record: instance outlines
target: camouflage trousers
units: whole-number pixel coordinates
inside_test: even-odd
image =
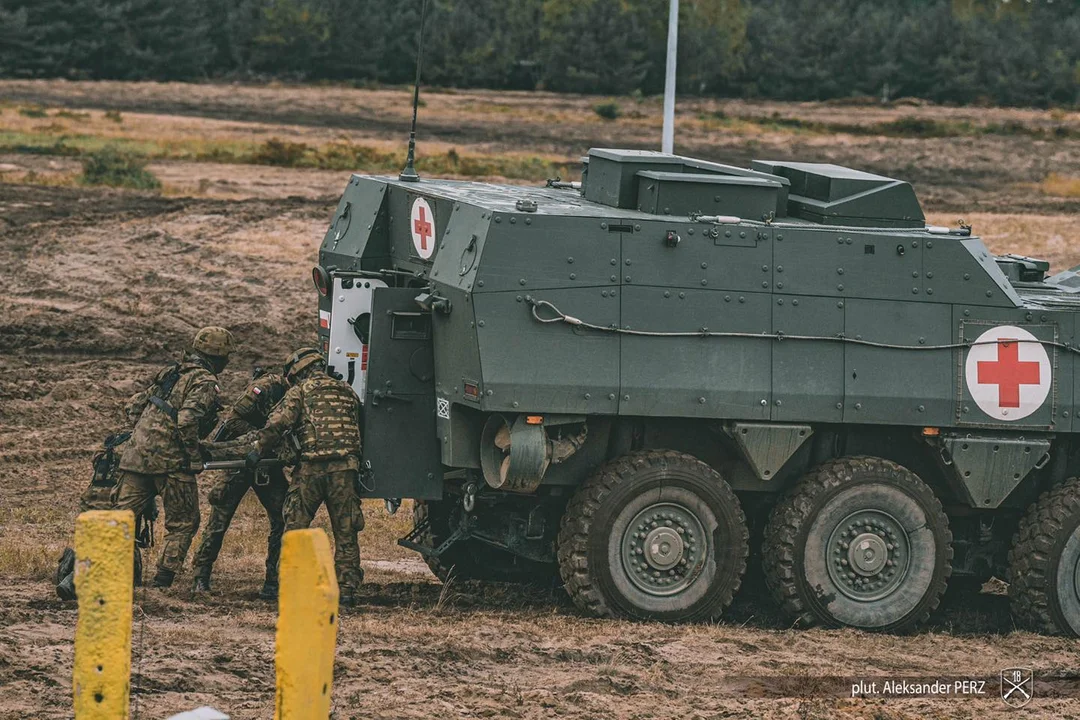
[[[335,547],[335,570],[340,590],[344,593],[355,591],[363,581],[357,535],[364,525],[361,503],[354,486],[357,471],[351,470],[327,471],[315,464],[303,466],[295,472],[285,501],[284,514],[286,531],[308,528],[320,506],[325,502],[333,531]]]
[[[159,569],[178,573],[181,568],[200,524],[197,484],[194,474],[174,473],[149,475],[122,470],[117,487],[113,509],[122,510],[132,510],[137,516],[159,494],[162,498],[165,519],[164,523],[165,533],[158,565]]]
[[[79,509],[79,513],[94,510],[111,510],[113,507],[113,497],[116,486],[100,485],[89,484],[80,496]]]
[[[193,559],[194,574],[209,577],[214,563],[218,557],[224,538],[239,505],[249,489],[253,490],[266,512],[269,523],[269,532],[267,541],[266,578],[267,582],[276,582],[282,535],[284,531],[283,508],[288,487],[283,471],[277,468],[256,476],[246,471],[227,474],[212,487],[209,494],[210,513],[204,527],[200,543]]]

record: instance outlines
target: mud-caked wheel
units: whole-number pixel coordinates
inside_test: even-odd
[[[548,587],[554,585],[558,578],[555,563],[546,563],[529,560],[471,538],[455,542],[439,557],[425,556],[425,561],[432,573],[444,583],[453,578],[466,581],[501,582]],[[413,508],[414,526],[419,526],[430,517],[429,529],[421,541],[430,548],[438,547],[451,533],[456,514],[461,512],[459,503],[452,501],[416,501]]]
[[[1020,523],[1009,554],[1009,592],[1013,616],[1025,627],[1042,633],[1080,637],[1080,478],[1072,478],[1041,496],[1029,509]]]
[[[806,475],[774,509],[765,531],[763,558],[766,583],[778,604],[798,625],[846,626],[875,631],[908,632],[925,621],[940,602],[951,572],[952,536],[942,506],[930,488],[912,472],[895,463],[872,457],[847,457],[825,463]]]
[[[606,464],[580,487],[564,514],[558,541],[559,570],[567,591],[579,608],[593,615],[677,621],[707,620],[718,616],[731,602],[745,572],[749,534],[740,504],[727,482],[711,467],[690,455],[671,451],[651,450],[633,453]]]

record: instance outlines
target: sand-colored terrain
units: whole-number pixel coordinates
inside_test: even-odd
[[[206,323],[223,324],[235,331],[242,349],[222,379],[226,396],[237,392],[255,362],[280,363],[291,348],[314,338],[315,301],[308,274],[347,171],[187,160],[164,152],[149,165],[165,186],[160,194],[78,186],[78,157],[21,152],[9,143],[0,157],[0,718],[71,718],[70,683],[75,609],[56,600],[49,581],[58,552],[69,540],[78,494],[88,480],[90,456],[103,435],[120,424],[122,401]],[[342,615],[333,693],[335,718],[515,717],[724,718],[1080,718],[1080,644],[1014,631],[1001,588],[977,596],[952,594],[926,631],[907,638],[846,631],[791,631],[766,600],[744,591],[722,624],[683,626],[591,620],[580,615],[560,591],[462,583],[441,586],[418,558],[393,544],[409,527],[406,511],[392,518],[372,502],[361,544],[367,575],[360,606]],[[1080,263],[1080,199],[1048,176],[1080,177],[1080,116],[1036,111],[694,101],[682,104],[680,144],[685,151],[740,164],[759,156],[846,163],[914,180],[932,223],[968,219],[995,250],[1047,257],[1057,270]],[[67,134],[145,142],[259,143],[274,137],[316,146],[341,140],[393,149],[408,127],[407,91],[61,82],[0,82],[0,135]],[[260,506],[249,496],[226,540],[212,596],[192,598],[186,573],[172,590],[141,590],[136,597],[134,697],[139,717],[156,718],[209,703],[240,719],[272,716],[274,608],[257,600],[266,528]],[[611,123],[593,113],[595,98],[473,92],[425,94],[421,147],[481,154],[528,153],[568,162],[593,145],[651,146],[658,134],[656,101],[619,99],[626,115]],[[850,699],[852,680],[988,678],[986,698]],[[879,127],[907,116],[978,125],[1015,123],[1012,130],[926,138],[823,131],[832,125]],[[997,696],[998,671],[1015,665],[1035,668],[1040,696],[1023,710],[1009,710]],[[808,128],[761,121],[775,117],[800,119]],[[45,108],[45,119],[19,112],[32,104]],[[200,478],[204,500],[213,475]],[[104,117],[107,110],[121,111],[121,122]]]

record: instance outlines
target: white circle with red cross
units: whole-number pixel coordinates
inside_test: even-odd
[[[435,229],[434,214],[428,202],[420,196],[412,202],[410,228],[416,254],[422,259],[427,260],[433,255],[435,248]]]
[[[1046,349],[1033,334],[1019,327],[1006,325],[992,328],[981,334],[969,349],[965,367],[965,379],[973,400],[989,416],[1000,421],[1015,421],[1029,416],[1041,407],[1049,394],[1052,380],[1052,367]]]

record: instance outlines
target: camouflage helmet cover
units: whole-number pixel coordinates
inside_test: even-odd
[[[288,357],[284,364],[283,373],[288,380],[291,380],[306,368],[316,363],[326,363],[321,353],[318,349],[310,347],[306,347],[297,350]]]
[[[191,345],[192,349],[208,356],[228,358],[234,347],[234,338],[230,331],[221,327],[211,326],[200,329],[196,334]]]

